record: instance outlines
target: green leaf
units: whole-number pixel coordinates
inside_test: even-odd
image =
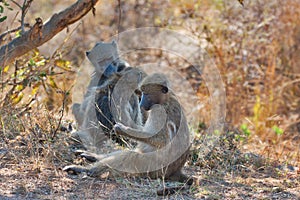
[[[282,135],[284,132],[282,129],[275,125],[272,127],[273,132],[274,131],[276,135]]]
[[[4,4],[7,8],[8,7],[11,5],[5,1]]]
[[[7,18],[7,16],[2,17],[0,18],[0,22],[2,22],[6,20]]]
[[[242,124],[240,127],[244,134],[245,135],[248,137],[251,135],[251,131],[249,130],[247,125],[246,124]]]
[[[30,65],[28,66],[35,66],[37,64],[35,62],[32,58],[30,59],[28,64]]]

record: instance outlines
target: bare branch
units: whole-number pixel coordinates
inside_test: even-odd
[[[10,63],[16,58],[23,55],[33,49],[43,44],[48,41],[63,29],[79,20],[84,16],[92,9],[93,9],[98,0],[79,0],[69,7],[57,14],[54,14],[47,23],[43,25],[41,18],[36,19],[36,24],[29,30],[23,33],[21,37],[16,38],[9,43],[4,45],[0,48],[0,67],[4,67],[6,65]]]
[[[21,9],[22,9],[22,6],[17,2],[13,0],[11,0],[15,5]]]

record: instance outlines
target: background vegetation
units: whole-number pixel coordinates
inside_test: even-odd
[[[165,1],[143,0],[115,1],[106,0],[98,2],[94,16],[91,11],[81,20],[68,28],[40,47],[35,49],[6,66],[0,66],[1,83],[0,104],[0,134],[1,138],[0,151],[0,197],[23,198],[72,198],[138,198],[156,198],[153,192],[158,183],[145,180],[126,179],[102,182],[97,180],[70,178],[61,171],[61,167],[75,161],[81,163],[86,161],[76,159],[72,153],[69,146],[73,144],[69,138],[73,120],[69,110],[73,94],[80,95],[84,93],[84,87],[76,86],[76,91],[72,90],[75,83],[77,73],[89,74],[88,64],[85,60],[85,52],[93,46],[97,41],[106,40],[117,33],[132,28],[150,26],[164,27],[185,32],[202,42],[206,50],[215,61],[226,87],[227,102],[227,130],[218,146],[204,159],[199,159],[197,154],[201,151],[198,147],[210,119],[203,113],[186,172],[198,178],[198,183],[187,191],[183,191],[171,198],[275,198],[299,199],[300,124],[300,2],[296,0],[282,1],[273,0],[267,1],[244,1],[244,7],[237,1],[207,0],[177,0]],[[13,1],[0,1],[0,45],[6,44],[36,23],[35,18],[40,17],[45,21],[58,11],[71,5],[74,1],[49,1],[41,0],[32,2],[22,19],[22,9]],[[199,75],[194,76],[186,67],[186,72],[198,86],[199,95],[209,95]],[[152,52],[150,59],[155,60],[160,59],[160,53]],[[135,64],[141,61],[128,56],[128,62]],[[23,1],[17,1],[22,5]]]

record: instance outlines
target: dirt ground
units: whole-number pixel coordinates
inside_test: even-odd
[[[300,199],[300,194],[299,175],[295,172],[285,172],[285,174],[279,177],[273,177],[262,170],[254,172],[240,173],[233,175],[228,174],[223,177],[219,177],[199,170],[200,175],[196,176],[198,180],[196,184],[192,186],[188,189],[184,189],[172,195],[163,197],[155,195],[157,188],[161,187],[158,181],[154,180],[143,179],[129,180],[131,179],[105,180],[99,180],[84,176],[70,176],[60,170],[62,168],[54,169],[43,169],[40,173],[31,169],[18,169],[18,165],[12,165],[8,168],[1,168],[0,173],[1,181],[0,198],[3,199]]]
[[[211,157],[207,157],[203,162],[195,164],[190,163],[184,167],[184,173],[194,178],[194,184],[189,187],[184,187],[173,195],[161,196],[157,196],[157,190],[161,189],[165,186],[180,186],[180,183],[169,182],[165,182],[161,180],[151,180],[147,178],[127,177],[123,177],[107,178],[107,173],[101,178],[93,178],[89,177],[85,174],[75,175],[70,175],[62,171],[63,167],[74,162],[84,164],[88,164],[84,159],[76,157],[73,152],[74,148],[73,143],[68,138],[70,134],[62,132],[61,139],[56,140],[52,145],[39,143],[39,150],[37,154],[33,154],[24,144],[30,142],[23,139],[21,142],[17,140],[9,141],[2,139],[0,150],[0,199],[300,199],[300,173],[299,166],[286,165],[281,163],[268,161],[262,157],[252,153],[243,154],[238,150],[221,154],[218,152],[213,152]]]

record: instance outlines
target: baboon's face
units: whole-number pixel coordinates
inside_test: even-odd
[[[106,77],[110,77],[111,76],[118,71],[118,67],[116,63],[114,62],[113,62],[109,64],[108,65],[105,69],[104,73],[102,74]]]
[[[92,62],[94,66],[96,71],[101,74],[107,71],[107,73],[111,73],[112,70],[113,72],[118,68],[114,67],[116,68],[109,67],[110,64],[111,66],[113,62],[117,62],[119,58],[117,46],[115,42],[107,43],[103,42],[99,42],[93,47],[91,51],[86,52],[86,55],[88,59]]]
[[[158,104],[162,104],[166,102],[167,101],[168,93],[168,88],[164,86],[158,85],[154,85],[150,84],[152,85],[144,85],[141,87],[142,93],[141,101],[140,103],[140,107],[147,111],[150,110],[153,105]]]

